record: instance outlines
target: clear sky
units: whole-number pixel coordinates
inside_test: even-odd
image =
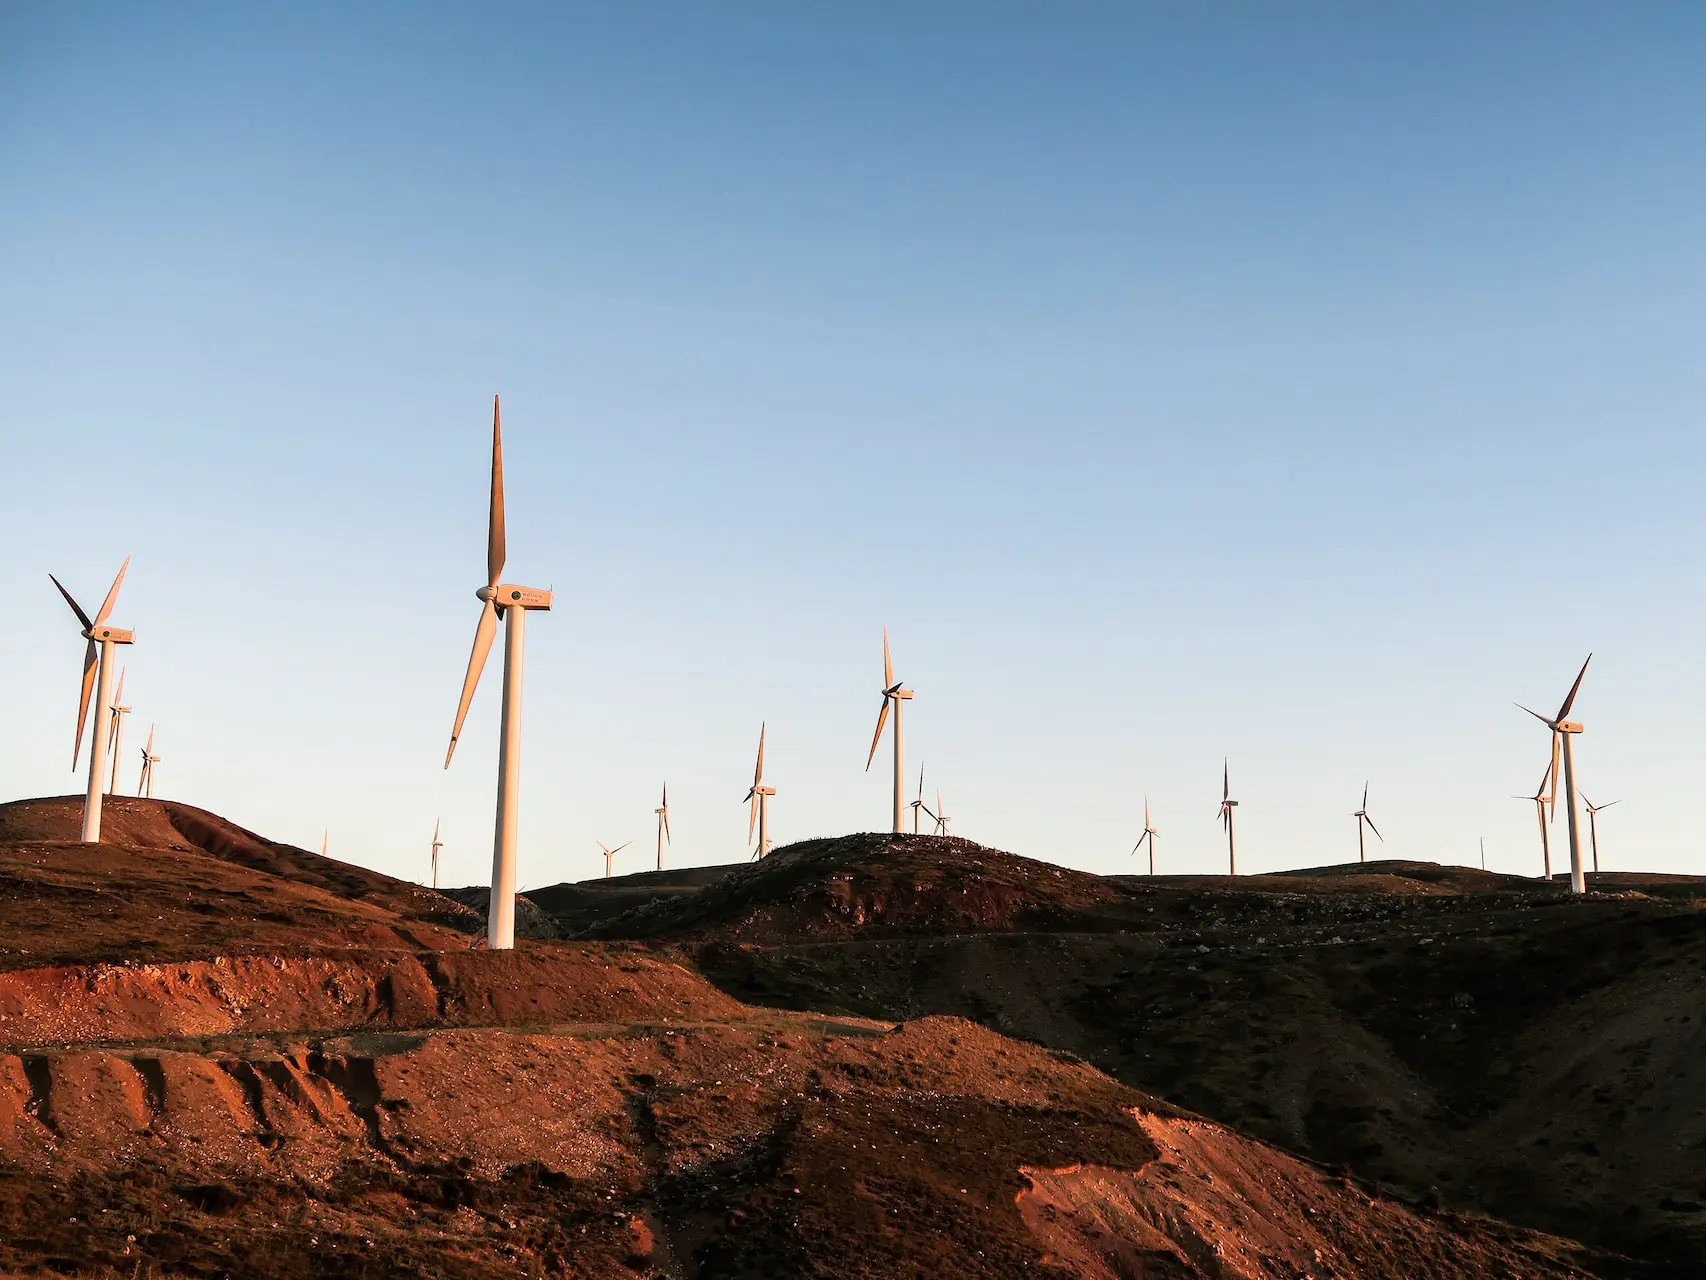
[[[489,667],[452,770],[440,767],[479,605],[492,393],[504,395],[511,579],[557,590],[557,609],[529,625],[522,884],[601,874],[595,841],[636,840],[617,868],[646,867],[659,782],[669,780],[678,863],[741,858],[753,749],[766,718],[776,841],[886,825],[887,769],[861,772],[879,701],[881,625],[910,686],[909,755],[967,837],[1094,871],[1124,870],[1150,794],[1164,871],[1218,870],[1220,761],[1229,754],[1248,870],[1351,858],[1362,782],[1389,855],[1470,862],[1483,834],[1494,869],[1538,870],[1531,792],[1546,763],[1547,733],[1510,703],[1554,710],[1586,651],[1597,651],[1579,702],[1581,785],[1600,801],[1606,865],[1706,872],[1691,810],[1702,770],[1702,476],[1706,455],[1706,8],[1695,4],[774,4],[31,5],[0,12],[0,798],[79,791],[69,767],[82,641],[47,572],[93,605],[126,553],[135,557],[114,621],[130,627],[126,786],[149,722],[159,722],[160,790],[276,837],[418,878],[439,816],[452,884],[489,875],[500,664]]]

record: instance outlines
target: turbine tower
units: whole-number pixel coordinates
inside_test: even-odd
[[[548,611],[552,606],[552,592],[498,581],[506,560],[505,522],[499,400],[495,395],[488,536],[488,583],[475,593],[483,604],[444,766],[447,770],[500,620],[506,620],[498,781],[492,876],[488,917],[488,948],[513,949],[519,809],[522,692],[524,659],[524,621],[528,611]]]
[[[121,665],[116,693],[110,710],[111,716],[110,738],[111,742],[109,775],[106,790],[108,795],[115,794],[121,769],[123,726],[124,717],[131,712],[132,708],[123,704],[126,669]]]
[[[603,852],[605,861],[605,880],[613,877],[613,860],[616,853],[629,846],[633,841],[625,842],[613,849],[603,845],[601,841],[595,841]]]
[[[1542,844],[1544,877],[1548,883],[1552,878],[1549,837],[1546,812],[1548,804],[1552,802],[1555,796],[1555,787],[1550,797],[1548,793],[1549,782],[1555,777],[1552,767],[1549,765],[1534,796],[1515,796],[1514,798],[1535,803]]]
[[[662,871],[663,851],[666,842],[671,842],[668,817],[669,811],[667,797],[667,782],[663,784],[661,806],[654,811],[658,820],[656,865],[656,869]]]
[[[127,556],[94,619],[90,619],[60,582],[50,574],[51,579],[82,625],[82,634],[87,640],[81,685],[80,702],[72,770],[76,770],[82,737],[98,675],[97,712],[95,719],[81,837],[82,842],[99,842],[102,798],[105,790],[104,772],[107,764],[109,719],[104,712],[112,703],[112,662],[115,645],[134,643],[134,632],[110,626],[107,621],[128,568],[129,560]]]
[[[1357,824],[1359,851],[1359,862],[1366,862],[1364,825],[1376,835],[1383,844],[1383,839],[1366,811],[1369,785],[1366,780],[1361,808],[1352,815],[1356,820]]]
[[[439,837],[441,820],[435,820],[435,827],[431,844],[431,862],[432,888],[436,890],[439,886],[439,866],[442,843]]]
[[[151,799],[156,765],[162,757],[153,753],[155,727],[152,723],[146,744],[142,749],[142,761],[137,794]]]
[[[1235,811],[1239,802],[1230,798],[1229,777],[1229,761],[1223,761],[1223,797],[1219,811],[1219,818],[1226,830],[1228,842],[1230,875],[1237,876],[1235,832]]]
[[[1583,792],[1582,797],[1584,807],[1589,817],[1590,829],[1590,841],[1592,852],[1593,871],[1597,875],[1600,871],[1597,847],[1597,813],[1622,801],[1615,800],[1595,807]]]
[[[766,723],[761,726],[753,784],[743,801],[751,801],[751,815],[749,819],[749,843],[752,839],[755,823],[758,835],[758,844],[755,857],[761,859],[769,853],[769,843],[767,819],[767,798],[777,793],[775,789],[763,785],[763,770]]]
[[[1548,718],[1517,703],[1518,707],[1545,724],[1553,731],[1554,766],[1553,771],[1554,786],[1558,777],[1556,765],[1560,738],[1562,742],[1563,778],[1567,811],[1567,826],[1571,861],[1571,892],[1579,895],[1586,891],[1580,848],[1573,759],[1573,737],[1583,732],[1583,724],[1566,720],[1593,654],[1589,653],[1556,716]]]
[[[892,703],[895,722],[893,731],[894,771],[892,830],[896,835],[904,832],[903,818],[905,806],[903,790],[904,786],[904,753],[902,711],[904,701],[914,698],[913,691],[905,689],[894,678],[886,625],[883,629],[885,685],[882,691],[882,706],[867,761],[866,772],[870,767]]]
[[[1132,851],[1133,856],[1147,844],[1148,848],[1148,860],[1149,874],[1153,876],[1155,872],[1155,839],[1158,833],[1151,824],[1149,801],[1146,795],[1144,802],[1144,812],[1145,826],[1139,839]]]

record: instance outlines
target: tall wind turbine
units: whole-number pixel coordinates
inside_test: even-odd
[[[1516,796],[1512,798],[1530,801],[1535,804],[1540,831],[1543,853],[1544,877],[1548,883],[1552,878],[1549,837],[1546,808],[1555,796],[1555,786],[1552,797],[1548,795],[1549,782],[1555,777],[1553,768],[1549,765],[1534,796]]]
[[[613,849],[603,845],[600,841],[595,841],[603,852],[605,860],[605,879],[611,879],[613,874],[613,862],[615,854],[630,845],[633,841],[625,842]]]
[[[663,784],[661,806],[654,811],[658,820],[656,865],[656,869],[662,871],[663,850],[666,841],[670,841],[669,821],[668,817],[669,811],[667,797],[667,783]]]
[[[109,775],[106,788],[107,794],[115,794],[121,772],[123,725],[124,718],[133,708],[123,704],[126,669],[121,665],[116,693],[110,710],[111,718],[110,738],[111,743]]]
[[[435,820],[435,827],[431,844],[431,862],[432,888],[436,890],[439,886],[439,874],[440,852],[442,845],[440,838],[440,830],[441,820]]]
[[[152,788],[155,772],[155,766],[162,758],[153,752],[155,732],[155,725],[151,724],[147,741],[142,750],[142,762],[137,795],[152,799]]]
[[[1593,805],[1583,792],[1582,797],[1584,806],[1589,817],[1590,829],[1590,841],[1592,850],[1593,872],[1598,875],[1600,869],[1597,848],[1597,813],[1622,801],[1616,800],[1597,806]]]
[[[1144,811],[1145,825],[1142,833],[1132,852],[1133,856],[1147,844],[1148,848],[1148,858],[1149,874],[1153,876],[1155,872],[1155,839],[1158,833],[1151,824],[1149,801],[1146,795],[1144,802]]]
[[[528,611],[548,611],[552,606],[552,592],[498,581],[506,560],[505,524],[499,400],[495,395],[488,536],[488,583],[475,593],[483,604],[444,766],[447,770],[500,620],[506,621],[498,781],[492,879],[488,915],[488,948],[513,949],[519,809],[522,692],[524,657],[524,620]]]
[[[1219,818],[1226,830],[1228,840],[1230,875],[1237,876],[1235,833],[1235,811],[1239,802],[1230,798],[1229,777],[1229,761],[1223,763],[1223,798],[1219,811]]]
[[[767,820],[767,799],[776,793],[775,788],[763,786],[763,770],[766,723],[762,724],[753,784],[743,801],[751,801],[751,815],[749,819],[749,843],[752,839],[755,823],[758,835],[758,846],[754,856],[761,859],[769,853],[769,844]]]
[[[866,766],[868,772],[883,730],[892,701],[895,721],[893,733],[894,767],[892,830],[895,834],[903,833],[904,796],[903,729],[902,711],[904,701],[914,698],[913,691],[905,689],[894,678],[886,625],[883,629],[885,685],[882,691],[882,703]]]
[[[1556,716],[1549,718],[1517,704],[1522,709],[1549,727],[1553,732],[1554,764],[1553,775],[1555,783],[1557,776],[1556,762],[1560,739],[1562,743],[1563,773],[1571,864],[1571,892],[1578,895],[1586,892],[1579,840],[1578,819],[1573,762],[1573,737],[1584,731],[1584,725],[1566,719],[1576,697],[1592,654],[1589,653]]]
[[[1365,780],[1365,787],[1361,807],[1352,815],[1357,823],[1359,850],[1359,862],[1366,862],[1364,825],[1376,835],[1383,844],[1383,839],[1366,811],[1369,785]]]
[[[909,806],[912,810],[913,822],[913,834],[919,834],[920,822],[920,811],[928,812],[928,808],[922,801],[924,773],[923,765],[921,762],[917,794],[913,802],[909,802]]]
[[[76,770],[81,741],[98,672],[97,706],[81,835],[82,842],[99,842],[105,767],[107,763],[109,721],[105,712],[112,702],[112,662],[115,645],[134,643],[134,632],[110,626],[107,621],[128,568],[129,560],[127,556],[94,619],[90,619],[59,581],[50,574],[51,579],[82,625],[82,634],[87,640],[81,685],[80,702],[72,769]]]

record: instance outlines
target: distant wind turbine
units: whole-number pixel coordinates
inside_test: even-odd
[[[1589,817],[1590,831],[1590,839],[1592,850],[1593,872],[1598,875],[1600,869],[1597,848],[1597,813],[1622,801],[1616,800],[1597,806],[1593,805],[1583,792],[1582,797],[1584,806]]]
[[[506,561],[505,518],[499,401],[495,395],[488,535],[488,583],[475,593],[483,603],[444,767],[448,768],[500,620],[506,620],[506,632],[493,867],[488,916],[488,948],[513,949],[518,834],[522,695],[524,659],[524,620],[528,611],[549,611],[553,602],[552,592],[498,581]]]
[[[431,862],[432,888],[436,890],[439,886],[439,874],[440,852],[442,845],[440,838],[440,830],[441,820],[435,820],[435,827],[431,844]]]
[[[928,812],[928,808],[922,800],[924,776],[924,768],[921,762],[917,794],[914,801],[910,802],[908,806],[912,809],[913,823],[914,829],[913,834],[919,834],[920,822],[920,811]]]
[[[882,691],[882,703],[866,766],[869,770],[892,703],[894,711],[894,728],[893,732],[894,768],[892,831],[898,834],[904,832],[903,819],[905,806],[903,790],[904,784],[903,704],[914,697],[913,691],[905,689],[894,678],[889,642],[885,626],[883,630],[885,685]]]
[[[152,790],[155,774],[155,767],[162,757],[153,752],[155,727],[152,723],[146,744],[141,750],[142,761],[137,794],[152,799]]]
[[[1376,835],[1383,844],[1383,838],[1367,813],[1367,805],[1369,785],[1365,780],[1365,787],[1361,807],[1352,816],[1356,819],[1357,825],[1359,849],[1359,862],[1366,862],[1364,825]]]
[[[943,805],[939,789],[936,794],[937,804],[936,809],[932,816],[936,824],[934,834],[947,837],[950,819],[946,814]]]
[[[1554,777],[1553,768],[1549,765],[1544,774],[1535,794],[1531,796],[1518,796],[1512,797],[1535,803],[1543,853],[1544,878],[1550,883],[1552,877],[1550,854],[1549,835],[1547,823],[1547,806],[1551,799],[1548,794],[1549,783]]]
[[[1226,830],[1228,840],[1230,875],[1237,876],[1235,832],[1235,811],[1239,802],[1230,798],[1229,777],[1229,761],[1223,761],[1223,796],[1218,815]]]
[[[1155,840],[1158,833],[1151,824],[1150,810],[1148,796],[1144,798],[1144,815],[1145,825],[1142,833],[1132,851],[1133,857],[1141,849],[1148,845],[1148,860],[1149,874],[1153,876],[1155,872]]]
[[[669,826],[669,811],[667,797],[667,782],[663,784],[661,805],[654,811],[658,820],[656,869],[661,871],[662,867],[664,844],[671,841]]]
[[[755,857],[761,859],[769,853],[769,843],[767,817],[768,798],[776,793],[775,788],[763,786],[763,772],[766,723],[762,724],[755,768],[754,781],[743,801],[751,801],[752,808],[749,820],[749,843],[752,839],[755,823],[758,835],[758,843]]]
[[[329,829],[323,828],[322,846],[320,852],[321,856],[326,856],[328,852],[329,833]]]
[[[106,790],[108,794],[115,794],[121,772],[123,727],[124,718],[133,708],[123,704],[126,669],[121,665],[117,691],[110,709],[111,719],[111,742],[109,775]]]
[[[1571,891],[1575,894],[1585,893],[1585,881],[1580,850],[1573,757],[1573,737],[1584,731],[1584,725],[1566,719],[1577,695],[1591,657],[1589,653],[1556,716],[1548,718],[1517,703],[1520,708],[1552,729],[1554,754],[1553,775],[1556,783],[1558,750],[1560,739],[1562,744],[1564,790],[1567,809],[1568,833],[1571,861]]]
[[[130,562],[127,556],[95,617],[92,621],[55,576],[49,576],[82,625],[81,633],[87,640],[81,684],[80,701],[72,767],[75,772],[92,693],[99,709],[96,713],[81,834],[82,842],[99,842],[102,798],[106,789],[104,773],[107,764],[109,720],[104,712],[111,705],[113,652],[116,645],[134,643],[134,632],[109,625],[107,621]]]
[[[603,852],[605,860],[605,879],[611,879],[613,872],[613,860],[616,853],[629,846],[633,841],[625,842],[613,849],[603,845],[600,841],[595,841]]]

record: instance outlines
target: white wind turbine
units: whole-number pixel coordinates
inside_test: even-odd
[[[894,679],[889,643],[885,625],[883,629],[885,685],[882,691],[882,705],[867,761],[866,772],[870,767],[892,703],[894,710],[894,727],[893,736],[894,758],[892,831],[897,834],[904,832],[904,753],[902,711],[904,701],[912,699],[914,694]]]
[[[914,827],[913,834],[919,834],[920,820],[920,811],[929,812],[928,808],[922,800],[922,794],[924,774],[923,764],[921,762],[917,794],[914,801],[908,803],[912,810],[913,822]]]
[[[82,624],[82,634],[87,640],[81,685],[80,704],[72,768],[75,772],[83,732],[98,672],[97,714],[95,719],[81,837],[82,842],[99,842],[105,767],[107,763],[109,721],[105,711],[111,704],[112,662],[115,645],[134,643],[134,632],[110,626],[107,621],[128,568],[128,555],[94,619],[90,619],[59,581],[50,574],[50,578]]]
[[[141,750],[142,760],[137,795],[152,799],[152,790],[155,774],[155,767],[162,757],[153,753],[155,727],[152,723],[146,744]]]
[[[1153,876],[1155,872],[1155,840],[1158,833],[1151,823],[1149,800],[1147,795],[1144,800],[1144,814],[1145,824],[1142,834],[1132,850],[1133,856],[1147,844],[1148,848],[1148,866],[1149,874]]]
[[[595,840],[604,855],[605,863],[605,879],[612,879],[614,855],[630,845],[632,841],[626,842],[612,849]]]
[[[1371,830],[1382,843],[1385,842],[1367,813],[1367,804],[1369,785],[1366,780],[1361,808],[1352,815],[1357,823],[1359,850],[1359,862],[1366,862],[1364,826]]]
[[[1556,716],[1548,718],[1518,703],[1518,707],[1548,726],[1553,734],[1553,781],[1555,787],[1558,776],[1557,766],[1560,740],[1562,744],[1563,780],[1567,813],[1567,826],[1571,859],[1571,892],[1578,895],[1585,892],[1585,881],[1580,850],[1573,757],[1573,737],[1584,731],[1584,725],[1566,719],[1577,695],[1591,657],[1590,652]]]
[[[476,592],[484,607],[479,620],[444,767],[448,768],[500,619],[507,619],[493,867],[488,916],[488,945],[492,950],[513,948],[519,808],[522,690],[524,658],[524,620],[527,612],[552,608],[552,592],[499,581],[506,555],[500,413],[498,399],[495,395],[488,537],[488,583]]]
[[[1582,797],[1584,807],[1589,816],[1590,830],[1590,840],[1592,851],[1593,871],[1597,875],[1600,871],[1597,847],[1597,812],[1621,802],[1621,800],[1615,800],[1595,807],[1583,792]]]
[[[950,819],[946,814],[939,789],[936,794],[937,803],[936,810],[931,814],[936,824],[933,833],[938,836],[947,836]]]
[[[431,844],[431,864],[432,888],[436,890],[439,886],[439,875],[440,853],[442,846],[440,835],[441,820],[435,820],[435,827]]]
[[[123,704],[126,669],[121,666],[114,702],[110,709],[111,717],[110,738],[111,742],[109,774],[106,789],[108,794],[115,794],[121,770],[122,754],[123,722],[125,716],[131,712],[132,708]]]
[[[752,806],[749,822],[749,843],[752,839],[755,823],[758,835],[758,844],[755,857],[761,859],[769,853],[769,843],[767,819],[767,799],[776,793],[776,789],[763,785],[764,746],[767,721],[761,725],[753,785],[742,802],[750,801]]]
[[[1228,840],[1230,875],[1237,876],[1235,833],[1235,811],[1239,802],[1230,798],[1229,777],[1229,761],[1223,761],[1223,798],[1218,813],[1219,818],[1226,830]]]
[[[1535,804],[1543,852],[1543,877],[1549,883],[1552,877],[1549,836],[1547,821],[1547,804],[1555,804],[1555,784],[1552,788],[1552,793],[1548,796],[1548,786],[1555,778],[1554,769],[1549,765],[1545,772],[1535,794],[1531,796],[1516,796],[1512,798],[1528,801]]]
[[[669,827],[667,792],[667,783],[665,782],[662,789],[661,805],[654,811],[658,821],[656,863],[656,870],[662,871],[663,852],[666,841],[672,843]]]

